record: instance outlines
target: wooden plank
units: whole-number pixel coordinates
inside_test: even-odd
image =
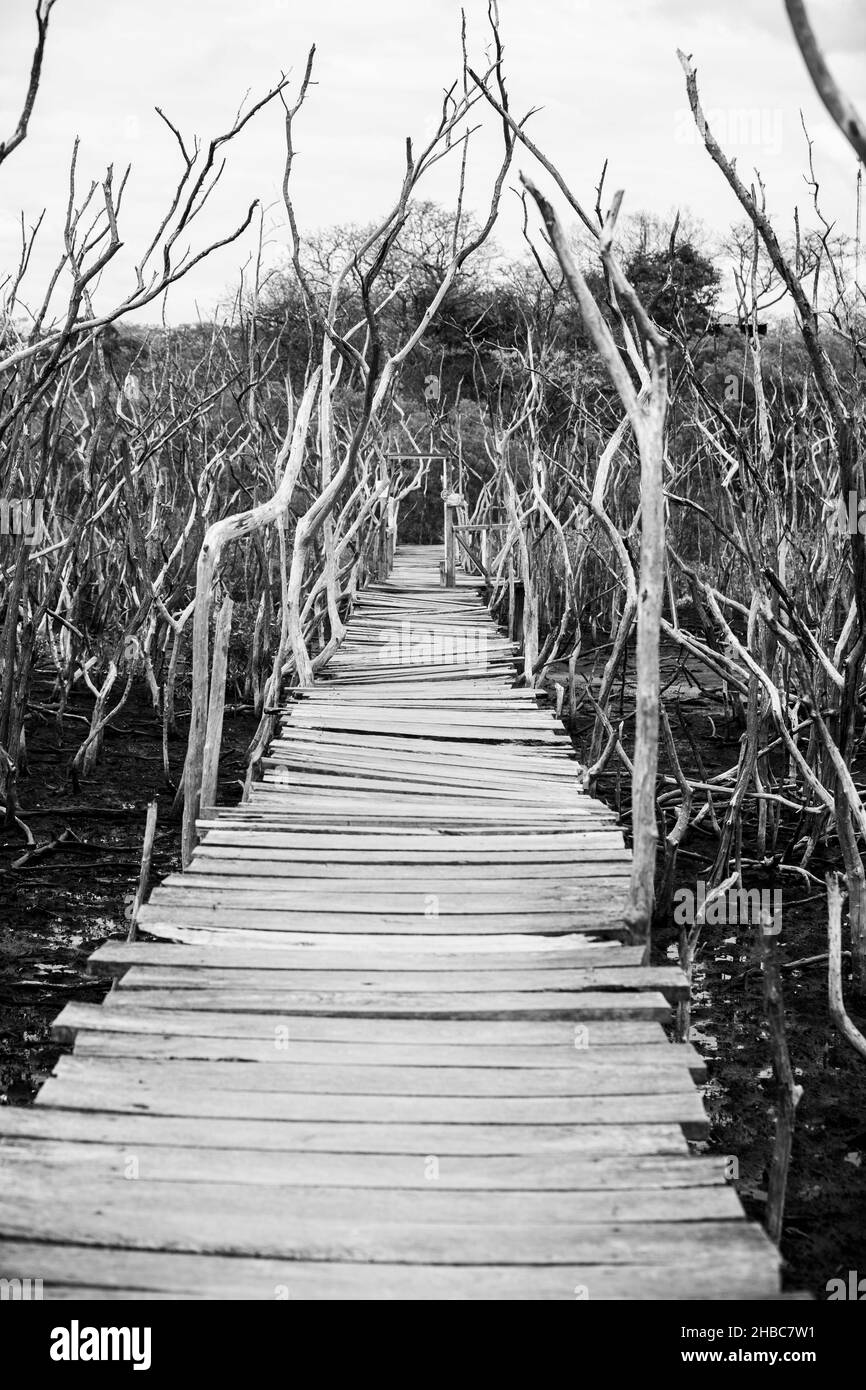
[[[372,948],[428,951],[435,954],[442,945],[449,949],[474,948],[479,941],[489,943],[492,949],[505,951],[513,944],[517,950],[528,943],[557,943],[570,944],[584,936],[591,945],[620,940],[623,933],[620,928],[600,933],[578,926],[575,931],[550,934],[494,933],[473,936],[444,932],[433,936],[425,934],[424,927],[410,923],[388,935],[336,931],[327,935],[328,947],[335,950],[368,950]],[[316,947],[323,939],[321,932],[300,929],[293,923],[284,930],[276,930],[268,933],[239,927],[217,926],[212,929],[206,924],[189,924],[175,922],[168,928],[149,926],[149,935],[157,939],[204,948],[233,949],[261,946],[263,942],[276,949]]]
[[[545,992],[631,991],[656,990],[670,1000],[688,997],[689,984],[679,967],[585,968],[576,970],[566,968],[523,970],[444,971],[420,970],[372,970],[339,968],[291,970],[224,969],[219,966],[175,966],[133,966],[123,978],[123,989],[190,989],[216,991],[317,991],[382,992],[385,982],[389,992],[420,993]]]
[[[521,970],[624,968],[631,969],[639,965],[643,954],[642,947],[627,947],[618,943],[603,946],[588,944],[578,948],[526,950],[507,952],[449,951],[444,948],[432,954],[381,949],[377,952],[331,951],[321,945],[315,948],[225,948],[218,951],[167,943],[139,941],[132,943],[114,940],[104,943],[89,957],[87,965],[92,974],[113,975],[136,965],[203,967],[218,965],[222,970],[247,969],[284,970],[290,971],[359,968],[369,971],[426,971],[432,968],[454,972],[511,969],[519,964]]]
[[[275,1219],[258,1203],[242,1204],[240,1211],[225,1204],[225,1194],[215,1189],[210,1203],[202,1203],[198,1212],[190,1210],[188,1191],[171,1200],[160,1184],[160,1218],[158,1230],[149,1209],[134,1198],[135,1183],[124,1183],[116,1205],[112,1188],[100,1196],[95,1206],[82,1208],[74,1187],[54,1198],[22,1197],[17,1204],[0,1193],[0,1225],[10,1237],[60,1239],[83,1244],[120,1244],[129,1247],[324,1262],[433,1264],[478,1263],[570,1265],[583,1257],[606,1263],[707,1267],[736,1247],[770,1255],[766,1235],[740,1221],[639,1221],[617,1223],[586,1223],[570,1219],[546,1224],[446,1221],[429,1222],[296,1216]]]
[[[575,884],[527,884],[498,889],[494,882],[469,883],[449,892],[442,884],[406,883],[368,886],[366,892],[356,891],[355,886],[327,888],[320,884],[305,888],[293,882],[225,873],[218,876],[199,874],[190,868],[187,872],[167,875],[163,886],[152,893],[151,904],[233,903],[239,896],[254,909],[280,911],[306,909],[330,913],[381,914],[402,913],[429,915],[427,897],[435,899],[430,909],[438,916],[498,915],[568,909],[583,915],[624,902],[624,885],[621,878],[598,877]]]
[[[343,1121],[302,1122],[221,1118],[215,1125],[213,1117],[177,1116],[64,1108],[38,1104],[30,1109],[7,1107],[0,1111],[0,1136],[26,1136],[141,1146],[153,1144],[194,1148],[242,1148],[280,1152],[402,1153],[412,1155],[493,1155],[538,1153],[615,1155],[688,1153],[688,1147],[679,1123],[559,1124],[350,1123]]]
[[[661,1156],[596,1156],[532,1153],[517,1155],[454,1156],[437,1166],[435,1182],[438,1190],[582,1192],[648,1191],[717,1188],[729,1186],[724,1157],[665,1154]],[[292,1152],[285,1155],[246,1149],[193,1149],[153,1144],[139,1162],[140,1177],[147,1182],[233,1183],[251,1186],[428,1190],[432,1181],[426,1155],[319,1153]],[[2,1162],[50,1165],[63,1169],[79,1164],[88,1181],[98,1174],[114,1180],[128,1169],[129,1152],[123,1144],[79,1143],[58,1139],[2,1140]]]
[[[584,861],[557,867],[554,875],[548,865],[446,865],[390,864],[384,868],[371,864],[339,864],[327,861],[324,856],[314,862],[268,858],[264,854],[234,856],[234,852],[227,847],[193,855],[189,872],[197,876],[208,874],[291,880],[287,886],[296,891],[320,891],[330,882],[338,891],[347,879],[359,892],[392,891],[435,891],[451,887],[467,892],[504,892],[506,887],[525,892],[549,891],[550,879],[555,878],[557,886],[573,892],[600,879],[618,889],[628,872],[628,861],[623,858],[599,862]]]
[[[467,1060],[465,1048],[458,1046],[343,1042],[336,1040],[288,1040],[287,1045],[277,1051],[274,1038],[216,1037],[205,1035],[84,1029],[76,1032],[75,1056],[190,1060],[260,1062],[272,1067],[293,1066],[298,1063],[367,1066],[378,1064],[443,1068],[464,1066]],[[628,1065],[637,1078],[674,1074],[686,1069],[694,1081],[706,1080],[706,1064],[689,1044],[663,1050],[652,1048],[635,1059],[634,1049],[621,1047],[597,1048],[590,1051],[539,1046],[489,1047],[472,1050],[472,1066],[499,1069],[518,1067],[575,1070],[608,1070]]]
[[[160,899],[148,903],[140,911],[139,922],[142,929],[157,936],[172,936],[180,929],[199,926],[214,929],[220,927],[259,932],[311,931],[325,935],[353,933],[395,935],[418,929],[429,935],[500,935],[512,932],[522,934],[568,934],[581,931],[597,934],[622,932],[622,914],[610,907],[603,913],[601,908],[572,907],[565,911],[548,910],[536,913],[451,914],[441,917],[426,915],[421,904],[416,912],[355,913],[349,907],[342,915],[331,911],[292,910],[289,906],[235,906],[230,903],[199,905],[179,894],[179,901]]]
[[[104,1087],[78,1078],[48,1078],[39,1094],[39,1106],[101,1113],[107,1111],[220,1120],[285,1121],[346,1124],[495,1125],[565,1126],[644,1125],[678,1124],[689,1139],[706,1138],[709,1123],[695,1088],[648,1095],[557,1097],[457,1097],[266,1092],[220,1092],[191,1088],[185,1092],[162,1083]]]
[[[671,1265],[574,1263],[553,1266],[437,1265],[318,1263],[250,1258],[9,1241],[0,1242],[0,1271],[45,1270],[45,1298],[55,1300],[102,1299],[267,1299],[290,1296],[292,1300],[563,1301],[573,1302],[578,1295],[593,1300],[721,1300],[778,1298],[778,1261],[758,1246],[717,1252],[714,1264],[683,1268]]]
[[[552,834],[531,832],[517,835],[504,830],[495,834],[461,833],[458,840],[446,833],[405,826],[400,834],[388,834],[333,832],[324,841],[322,833],[280,831],[278,827],[265,825],[260,829],[247,829],[245,833],[261,845],[276,844],[280,847],[331,854],[343,851],[357,854],[380,853],[412,860],[416,854],[433,853],[451,855],[459,862],[480,862],[463,859],[467,855],[494,853],[509,856],[521,853],[533,859],[562,854],[566,858],[585,848],[593,848],[597,843],[622,845],[621,832],[589,827],[572,830],[561,829]],[[234,843],[237,833],[224,829],[221,821],[215,821],[208,837],[208,843],[219,843],[222,836],[232,836],[227,842]],[[227,819],[234,813],[226,810]]]
[[[582,836],[579,848],[532,853],[516,849],[512,855],[506,850],[468,851],[455,844],[453,848],[429,849],[408,836],[404,848],[389,847],[387,837],[377,836],[380,846],[367,849],[334,848],[329,855],[320,848],[293,845],[293,832],[246,826],[208,829],[192,861],[205,865],[223,858],[281,864],[288,874],[346,877],[359,881],[387,873],[391,880],[420,875],[426,870],[436,877],[472,878],[473,873],[481,877],[511,877],[526,872],[526,880],[560,875],[565,879],[591,875],[597,866],[617,876],[625,856],[622,847],[604,834]]]
[[[293,1015],[289,1009],[267,1014],[232,1011],[185,1010],[173,1003],[169,1017],[164,1010],[147,1006],[143,991],[120,991],[111,992],[101,1006],[78,1003],[68,1004],[51,1026],[53,1035],[60,1041],[72,1041],[78,1028],[85,1027],[118,1031],[173,1032],[220,1037],[251,1037],[259,1039],[323,1040],[398,1044],[446,1044],[454,1046],[540,1046],[561,1048],[565,1053],[612,1046],[633,1048],[671,1048],[660,1023],[629,1020],[598,1020],[576,1023],[566,1020],[504,1020],[444,1019],[307,1016]]]
[[[298,989],[248,990],[236,986],[230,989],[139,989],[112,993],[103,1008],[123,1008],[125,994],[138,1007],[160,1010],[201,1010],[275,1015],[282,1007],[287,1015],[310,1016],[408,1018],[436,1020],[485,1019],[598,1021],[603,1020],[667,1020],[671,1009],[662,995],[654,991],[617,993],[600,991],[548,993],[543,992],[421,993],[402,994],[384,989],[319,991]]]
[[[539,867],[551,874],[583,862],[605,862],[607,856],[620,860],[624,852],[619,832],[586,830],[562,840],[558,846],[547,848],[536,843],[541,837],[528,835],[517,838],[504,832],[485,848],[474,849],[463,842],[473,837],[461,834],[459,840],[441,833],[432,839],[419,829],[399,839],[382,832],[371,835],[339,836],[339,842],[326,844],[320,835],[304,834],[265,825],[254,826],[241,821],[237,826],[219,820],[208,824],[203,842],[197,847],[197,855],[217,854],[225,847],[240,848],[246,855],[266,857],[278,850],[281,862],[359,866],[397,865],[410,867],[418,864],[444,867],[483,866]]]
[[[512,1066],[504,1069],[469,1065],[445,1067],[414,1067],[407,1063],[357,1065],[353,1062],[306,1064],[294,1058],[252,1067],[242,1062],[189,1063],[117,1058],[98,1058],[60,1057],[55,1069],[57,1078],[113,1088],[123,1084],[137,1095],[139,1086],[169,1085],[176,1094],[216,1090],[301,1094],[314,1093],[344,1095],[423,1097],[580,1097],[601,1095],[674,1094],[683,1091],[695,1094],[688,1070],[681,1065],[632,1070],[627,1060],[606,1067],[591,1065],[552,1068]]]
[[[151,1180],[146,1162],[133,1182],[124,1178],[123,1168],[92,1174],[68,1164],[44,1163],[25,1157],[22,1162],[6,1159],[5,1168],[16,1185],[20,1208],[0,1193],[0,1228],[13,1237],[47,1230],[74,1240],[84,1227],[112,1241],[123,1236],[146,1247],[159,1248],[159,1235],[153,1231],[152,1204],[158,1204],[160,1229],[168,1231],[174,1248],[219,1248],[216,1223],[222,1218],[223,1249],[234,1247],[240,1253],[265,1252],[293,1258],[297,1228],[308,1228],[315,1244],[361,1225],[374,1240],[395,1229],[421,1234],[444,1226],[486,1229],[512,1226],[512,1259],[531,1259],[531,1244],[518,1256],[521,1238],[539,1242],[565,1226],[580,1246],[581,1227],[605,1225],[608,1240],[625,1225],[663,1222],[679,1225],[686,1246],[693,1223],[717,1223],[720,1231],[742,1218],[735,1191],[725,1186],[574,1191],[492,1190],[479,1191],[441,1187],[432,1181],[414,1191],[371,1188],[269,1186],[265,1195],[257,1185],[237,1182],[194,1182],[166,1179]],[[40,1218],[33,1210],[43,1187],[50,1189],[49,1214]],[[94,1208],[98,1218],[82,1217],[82,1209]]]

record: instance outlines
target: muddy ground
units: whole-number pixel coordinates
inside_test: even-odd
[[[93,700],[79,696],[72,698],[62,729],[49,713],[50,691],[37,685],[27,729],[29,775],[20,782],[21,815],[40,847],[68,834],[64,843],[16,868],[15,862],[29,850],[21,833],[0,832],[0,1104],[29,1104],[62,1049],[49,1036],[50,1023],[68,1000],[99,1002],[111,982],[96,982],[84,972],[87,958],[103,940],[127,935],[129,909],[138,884],[147,804],[156,796],[159,810],[151,876],[155,882],[180,866],[180,822],[170,819],[174,793],[164,782],[161,731],[146,688],[138,689],[114,725],[109,726],[97,767],[76,795],[69,782],[68,766],[86,731]],[[229,805],[241,797],[247,748],[257,723],[249,706],[227,706],[219,787],[219,801]],[[181,715],[177,734],[169,740],[170,769],[176,781],[181,775],[188,723]]]
[[[62,1049],[48,1036],[51,1021],[69,1000],[99,1001],[107,988],[84,973],[87,956],[104,939],[126,935],[126,912],[137,883],[147,802],[156,794],[160,805],[153,874],[158,879],[179,865],[180,825],[168,819],[173,796],[163,779],[160,728],[143,689],[108,732],[98,768],[75,795],[68,782],[67,767],[86,726],[90,700],[77,696],[62,730],[48,711],[49,692],[37,689],[27,731],[30,773],[21,786],[22,813],[40,846],[68,831],[75,837],[41,857],[14,868],[27,846],[19,836],[0,839],[0,1104],[29,1105]],[[804,1092],[798,1109],[783,1242],[787,1287],[826,1297],[826,1281],[854,1270],[866,1276],[866,1064],[837,1034],[828,1019],[826,966],[821,963],[783,971],[791,1058]],[[773,1134],[773,1083],[759,974],[753,967],[753,930],[747,925],[705,928],[696,968],[692,1034],[708,1061],[706,1099],[713,1127],[706,1149],[736,1158],[739,1171],[737,1186],[749,1215],[762,1220]],[[785,965],[827,950],[823,892],[787,873],[775,874],[748,884],[783,889],[783,927],[778,950]],[[237,705],[227,711],[218,798],[228,804],[240,796],[247,746],[255,725],[250,709]],[[708,737],[706,720],[691,707],[702,756],[709,772],[736,760],[737,733],[721,725]],[[692,888],[715,857],[715,837],[695,835],[683,846],[678,883]],[[179,777],[185,748],[186,724],[182,718],[170,746],[172,770]],[[628,786],[611,776],[598,789],[607,800],[627,806]],[[669,956],[675,937],[675,928],[656,934],[657,959]],[[866,1029],[866,1011],[853,1002],[848,985],[849,1010],[861,1029]],[[579,753],[583,750],[586,722],[577,718],[571,732]]]

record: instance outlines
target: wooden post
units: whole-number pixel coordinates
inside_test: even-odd
[[[200,808],[209,808],[214,804],[217,786],[225,697],[228,652],[232,620],[233,600],[226,595],[218,612],[214,642],[213,664],[211,678],[199,804]]]
[[[762,922],[757,928],[758,954],[762,966],[765,1012],[769,1026],[770,1044],[774,1076],[777,1087],[775,1102],[776,1130],[769,1170],[766,1215],[767,1234],[777,1246],[781,1241],[787,1185],[793,1141],[796,1108],[802,1095],[802,1087],[796,1083],[788,1049],[778,950],[775,936],[764,930],[766,924]]]
[[[524,632],[524,583],[520,580],[515,580],[513,584],[513,600],[511,610],[511,628],[510,633],[511,639],[522,643]]]
[[[446,501],[445,508],[445,586],[454,589],[456,581],[455,571],[456,557],[456,542],[453,528],[454,524],[454,516],[456,508],[451,503]]]
[[[380,581],[387,579],[389,571],[388,554],[387,512],[383,508],[383,514],[378,529],[378,577]]]
[[[650,938],[658,834],[656,816],[656,788],[660,695],[660,635],[664,578],[665,528],[663,471],[664,433],[667,403],[665,359],[663,353],[654,375],[652,396],[646,408],[644,427],[637,432],[640,460],[641,537],[639,571],[636,658],[636,701],[632,785],[633,860],[626,920],[632,941],[645,947],[645,964],[649,961]]]
[[[188,865],[196,840],[195,822],[199,811],[207,717],[209,657],[209,624],[211,604],[211,589],[216,559],[219,552],[219,538],[212,544],[210,536],[206,536],[198,559],[196,597],[193,623],[192,684],[190,725],[187,753],[184,770],[184,790],[182,844],[182,863],[184,868]]]
[[[139,880],[138,886],[130,913],[130,924],[127,937],[127,942],[134,942],[137,934],[137,918],[148,888],[157,821],[158,803],[153,799],[148,805]]]
[[[397,542],[399,507],[400,503],[398,498],[389,498],[387,513],[388,520],[387,526],[388,549],[387,547],[388,571],[389,575],[394,565]]]

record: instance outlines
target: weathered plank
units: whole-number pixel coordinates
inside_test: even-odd
[[[57,1078],[110,1087],[122,1083],[134,1089],[141,1085],[170,1085],[176,1094],[187,1090],[301,1093],[458,1097],[482,1096],[541,1097],[612,1095],[694,1093],[688,1069],[678,1065],[633,1070],[625,1058],[618,1065],[542,1068],[453,1066],[447,1067],[416,1067],[403,1063],[304,1063],[298,1059],[253,1067],[238,1061],[215,1063],[170,1063],[137,1059],[87,1059],[77,1055],[59,1059],[56,1069]]]
[[[144,931],[167,938],[180,929],[195,927],[214,929],[222,927],[245,931],[285,933],[291,931],[330,934],[374,933],[391,936],[419,931],[432,936],[461,934],[472,937],[488,934],[499,936],[511,932],[521,934],[569,934],[579,931],[616,934],[622,933],[622,914],[615,906],[608,909],[581,905],[560,910],[553,907],[534,913],[528,910],[505,913],[454,913],[438,916],[425,912],[425,904],[420,903],[415,911],[357,911],[349,904],[343,912],[244,903],[242,892],[237,903],[187,900],[180,893],[165,900],[171,890],[163,890],[159,899],[143,906],[138,917]]]
[[[198,1034],[131,1032],[83,1029],[76,1033],[76,1056],[153,1058],[185,1060],[258,1062],[270,1066],[292,1066],[297,1063],[410,1066],[441,1068],[462,1066],[466,1061],[465,1050],[459,1046],[430,1044],[426,1046],[292,1039],[278,1049],[275,1038],[224,1038]],[[634,1048],[596,1048],[591,1052],[539,1046],[474,1048],[471,1062],[476,1068],[540,1067],[586,1072],[597,1072],[628,1065],[637,1079],[660,1077],[686,1069],[694,1081],[706,1080],[706,1064],[690,1045],[662,1051],[654,1048],[636,1058]]]
[[[608,1257],[628,1238],[622,1227],[665,1223],[681,1225],[683,1245],[690,1246],[690,1229],[694,1224],[717,1223],[716,1243],[724,1249],[727,1224],[741,1220],[737,1195],[726,1186],[571,1191],[517,1190],[473,1190],[439,1187],[434,1180],[412,1191],[364,1187],[269,1186],[265,1195],[257,1185],[234,1182],[196,1182],[149,1178],[147,1162],[134,1179],[125,1179],[123,1169],[92,1174],[78,1165],[7,1160],[7,1170],[16,1186],[16,1201],[0,1193],[0,1220],[11,1236],[47,1231],[76,1240],[86,1231],[91,1240],[123,1241],[146,1248],[207,1249],[297,1258],[305,1230],[315,1244],[345,1239],[352,1230],[364,1231],[357,1246],[350,1238],[349,1248],[336,1258],[351,1258],[348,1249],[390,1258],[378,1241],[385,1235],[398,1237],[400,1248],[411,1262],[432,1257],[426,1241],[443,1226],[476,1228],[477,1234],[499,1227],[498,1255],[484,1242],[475,1257],[527,1262],[548,1242],[553,1261],[573,1258],[585,1226],[597,1227]],[[510,1224],[529,1239],[522,1250],[519,1234],[506,1254],[505,1233]],[[667,1243],[647,1229],[646,1244],[663,1257]],[[44,1215],[35,1210],[44,1188],[52,1190]],[[553,1238],[564,1226],[573,1244],[570,1256],[565,1241]],[[127,1200],[131,1181],[139,1197],[135,1206]],[[155,1230],[151,1206],[158,1203],[159,1223]]]
[[[228,1183],[257,1186],[331,1188],[429,1189],[433,1180],[439,1190],[555,1192],[682,1190],[727,1187],[725,1158],[670,1154],[622,1157],[535,1153],[498,1156],[454,1155],[436,1166],[434,1180],[426,1155],[274,1152],[243,1149],[195,1149],[152,1144],[139,1157],[135,1172],[145,1182]],[[78,1166],[88,1181],[99,1174],[113,1180],[129,1171],[129,1151],[123,1144],[89,1143],[29,1137],[25,1140],[4,1139],[1,1150],[3,1162],[54,1166],[60,1170]]]
[[[583,1096],[578,1098],[538,1096],[489,1098],[456,1096],[349,1095],[340,1093],[247,1092],[208,1091],[198,1085],[184,1090],[165,1080],[101,1086],[90,1080],[57,1076],[46,1081],[40,1093],[40,1106],[101,1113],[122,1112],[219,1120],[284,1121],[348,1124],[439,1125],[527,1125],[531,1126],[680,1125],[688,1138],[703,1139],[708,1134],[708,1122],[700,1099],[694,1088],[650,1095]]]
[[[659,1023],[627,1020],[600,1020],[586,1021],[518,1019],[428,1019],[396,1017],[300,1016],[286,1009],[268,1014],[243,1011],[185,1010],[173,1003],[168,1010],[148,1006],[143,992],[118,990],[109,994],[102,1006],[73,1003],[66,1006],[51,1027],[58,1041],[73,1041],[75,1031],[82,1027],[119,1031],[177,1032],[226,1037],[390,1043],[398,1046],[438,1044],[475,1048],[491,1046],[550,1046],[568,1054],[613,1046],[639,1049],[671,1046]]]
[[[719,1300],[779,1298],[777,1264],[764,1249],[750,1244],[716,1253],[712,1265],[626,1264],[572,1263],[553,1266],[437,1265],[320,1263],[165,1252],[122,1248],[23,1242],[15,1240],[0,1246],[0,1259],[10,1269],[43,1271],[46,1298],[60,1300],[98,1299],[271,1300],[290,1297],[294,1301],[349,1300],[532,1301],[702,1299]]]
[[[304,1016],[328,1015],[348,1019],[366,1016],[388,1019],[407,1018],[425,1020],[487,1019],[508,1021],[564,1019],[575,1023],[605,1020],[667,1020],[670,1008],[662,995],[655,992],[617,992],[555,993],[510,991],[475,993],[397,993],[385,989],[316,991],[299,989],[249,990],[205,987],[201,989],[171,989],[145,988],[114,993],[106,1003],[105,1008],[123,1007],[125,992],[136,1006],[158,1010],[174,1009],[275,1015],[282,1006],[287,1015]]]
[[[123,976],[124,989],[188,989],[220,991],[294,991],[351,992],[368,991],[380,993],[386,981],[389,992],[410,993],[436,993],[526,992],[631,991],[657,990],[670,1000],[688,996],[688,982],[678,967],[584,968],[578,970],[560,966],[552,969],[492,969],[479,971],[389,970],[363,970],[357,962],[355,967],[293,970],[226,969],[219,966],[188,966],[182,962],[176,966],[160,965],[134,966]]]
[[[0,1136],[53,1138],[141,1146],[166,1144],[197,1149],[243,1148],[285,1152],[397,1153],[428,1156],[546,1153],[596,1155],[643,1155],[687,1154],[689,1149],[680,1124],[674,1122],[579,1125],[553,1124],[399,1122],[353,1123],[342,1121],[303,1122],[283,1120],[222,1118],[217,1124],[211,1116],[171,1116],[93,1109],[69,1109],[38,1104],[30,1110],[10,1106],[0,1113]]]
[[[633,969],[640,965],[643,952],[641,947],[627,947],[617,943],[600,946],[589,942],[576,949],[543,947],[532,952],[522,947],[520,953],[445,949],[424,953],[394,950],[334,951],[322,946],[315,948],[227,948],[216,957],[211,950],[192,947],[179,948],[176,943],[138,941],[133,943],[107,941],[90,956],[87,967],[92,973],[114,975],[128,971],[132,966],[177,967],[192,969],[211,967],[223,970],[320,971],[360,969],[379,973],[383,971],[416,971],[483,972],[513,969],[517,961],[521,970]]]

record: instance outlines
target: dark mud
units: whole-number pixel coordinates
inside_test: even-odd
[[[180,865],[180,824],[169,817],[175,793],[165,784],[162,761],[162,731],[145,688],[136,692],[116,723],[107,729],[102,754],[94,771],[76,793],[70,784],[67,768],[86,731],[92,704],[91,698],[72,698],[62,728],[50,712],[50,691],[37,685],[27,726],[28,774],[20,783],[21,818],[28,824],[37,846],[54,847],[18,867],[14,866],[29,849],[21,832],[0,832],[0,1104],[28,1104],[65,1048],[50,1039],[50,1024],[68,1001],[100,1002],[109,985],[86,974],[86,959],[103,940],[127,935],[128,914],[138,882],[147,804],[156,796],[159,808],[152,874],[154,883]],[[256,724],[249,708],[227,708],[218,798],[227,805],[240,798],[249,742]],[[186,746],[187,721],[179,716],[177,735],[168,740],[172,777],[179,778]]]

